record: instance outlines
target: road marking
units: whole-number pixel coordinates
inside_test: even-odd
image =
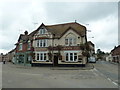
[[[114,85],[118,86],[118,84],[114,82],[111,83],[116,84]]]
[[[93,69],[101,74],[99,75],[106,77],[107,79],[108,80],[114,84],[114,85],[118,86],[118,83],[114,82],[113,80],[109,78],[105,75],[99,71],[95,68]],[[96,74],[95,72],[94,74]]]

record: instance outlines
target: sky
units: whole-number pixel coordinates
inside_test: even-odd
[[[43,24],[48,25],[59,24],[64,23],[75,22],[75,20],[79,23],[85,26],[86,26],[87,30],[88,30],[87,33],[88,41],[92,41],[95,45],[95,50],[100,49],[105,52],[110,52],[114,47],[118,45],[118,2],[86,2],[80,2],[75,0],[71,2],[70,0],[69,2],[64,0],[58,2],[52,1],[44,1],[44,2],[40,0],[0,0],[0,53],[4,53],[4,54],[15,48],[15,43],[16,43],[18,39],[20,34],[23,34],[26,29],[29,33],[35,30],[41,23],[45,23]]]

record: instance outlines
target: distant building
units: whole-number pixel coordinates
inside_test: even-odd
[[[87,42],[89,46],[89,51],[90,57],[93,56],[95,57],[95,45],[90,41]]]
[[[120,63],[120,45],[119,45],[116,47],[112,50],[111,49],[112,61],[115,62]]]
[[[8,52],[7,56],[8,58],[7,62],[8,60],[10,63],[15,56],[15,49],[13,49],[9,52]]]
[[[0,62],[4,61],[3,60],[3,56],[4,58],[3,53],[1,53],[0,56]]]

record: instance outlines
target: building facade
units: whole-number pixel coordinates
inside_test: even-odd
[[[2,62],[4,57],[3,53],[1,53],[0,56],[0,62]]]
[[[47,64],[55,66],[64,65],[85,65],[87,62],[87,56],[82,53],[85,52],[85,49],[82,49],[81,45],[83,45],[87,43],[86,31],[86,27],[78,23],[74,22],[75,23],[69,23],[53,25],[44,25],[43,23],[34,31],[29,34],[26,31],[24,35],[22,33],[20,36],[17,43],[16,44],[16,53],[15,55],[16,59],[16,63],[20,63],[25,64],[27,63],[32,65],[33,66]]]
[[[119,45],[112,50],[111,51],[112,61],[115,62],[120,63],[120,45]]]

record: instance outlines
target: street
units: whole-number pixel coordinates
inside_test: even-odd
[[[109,62],[103,61],[98,61],[95,63],[93,63],[94,67],[94,69],[89,69],[91,70],[86,69],[86,70],[79,69],[79,68],[83,68],[81,67],[77,67],[78,69],[76,69],[70,70],[67,66],[68,70],[60,69],[54,69],[57,68],[62,68],[60,67],[55,67],[53,70],[53,67],[34,67],[22,66],[16,65],[9,63],[4,64],[2,68],[2,88],[118,88],[118,66]]]

